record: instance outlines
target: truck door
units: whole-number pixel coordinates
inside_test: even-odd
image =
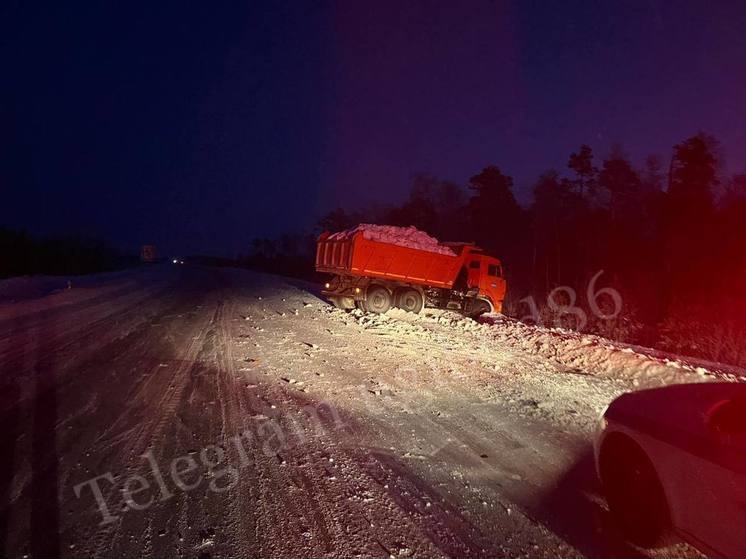
[[[483,261],[482,266],[482,277],[479,285],[482,292],[489,297],[493,304],[495,312],[501,312],[503,302],[506,290],[506,283],[503,277],[501,264],[497,259],[488,258]]]
[[[467,277],[467,284],[468,288],[477,288],[481,290],[483,281],[482,274],[482,259],[478,257],[474,257],[468,262]]]

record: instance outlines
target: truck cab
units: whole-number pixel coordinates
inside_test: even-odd
[[[468,290],[477,290],[479,299],[485,299],[491,304],[490,312],[501,312],[506,289],[506,284],[503,274],[501,261],[496,258],[482,254],[479,250],[472,249],[466,259],[465,266],[467,271],[466,276]]]

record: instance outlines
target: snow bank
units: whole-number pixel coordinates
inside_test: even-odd
[[[527,325],[498,314],[482,316],[481,324],[454,312],[429,310],[428,314],[439,323],[467,332],[472,332],[481,338],[487,336],[506,347],[549,359],[568,372],[612,379],[628,382],[636,387],[652,387],[672,384],[717,381],[746,382],[746,372],[730,367],[712,363],[706,366],[700,362],[669,354],[664,355],[651,349],[620,344],[599,336],[558,329]]]
[[[703,368],[690,365],[681,360],[656,358],[636,351],[628,347],[620,347],[607,339],[592,335],[526,325],[519,322],[496,319],[490,327],[491,332],[497,340],[510,346],[548,358],[561,365],[571,372],[629,381],[633,386],[646,387],[717,380],[713,372]]]
[[[635,387],[644,388],[683,383],[705,382],[718,380],[745,381],[743,375],[705,367],[679,356],[658,356],[649,354],[645,349],[621,345],[599,336],[527,325],[507,318],[502,315],[486,315],[478,322],[454,312],[431,309],[419,315],[393,309],[386,315],[367,315],[353,310],[352,317],[363,327],[384,330],[396,334],[402,334],[402,328],[421,338],[429,338],[441,345],[445,344],[454,349],[473,351],[475,359],[484,360],[506,351],[525,356],[534,356],[552,363],[562,372],[614,380]]]
[[[414,248],[420,250],[453,256],[457,254],[448,247],[440,244],[438,240],[424,232],[412,226],[404,227],[370,224],[361,224],[353,228],[333,234],[328,238],[332,240],[346,240],[352,238],[357,232],[362,231],[365,239]]]

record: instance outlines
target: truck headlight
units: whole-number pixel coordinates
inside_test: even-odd
[[[327,289],[329,289],[331,286],[332,285],[328,282],[324,284],[324,287]]]

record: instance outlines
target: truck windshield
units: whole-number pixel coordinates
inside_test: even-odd
[[[496,265],[489,265],[488,268],[488,275],[490,276],[501,277],[501,273],[500,266]]]

